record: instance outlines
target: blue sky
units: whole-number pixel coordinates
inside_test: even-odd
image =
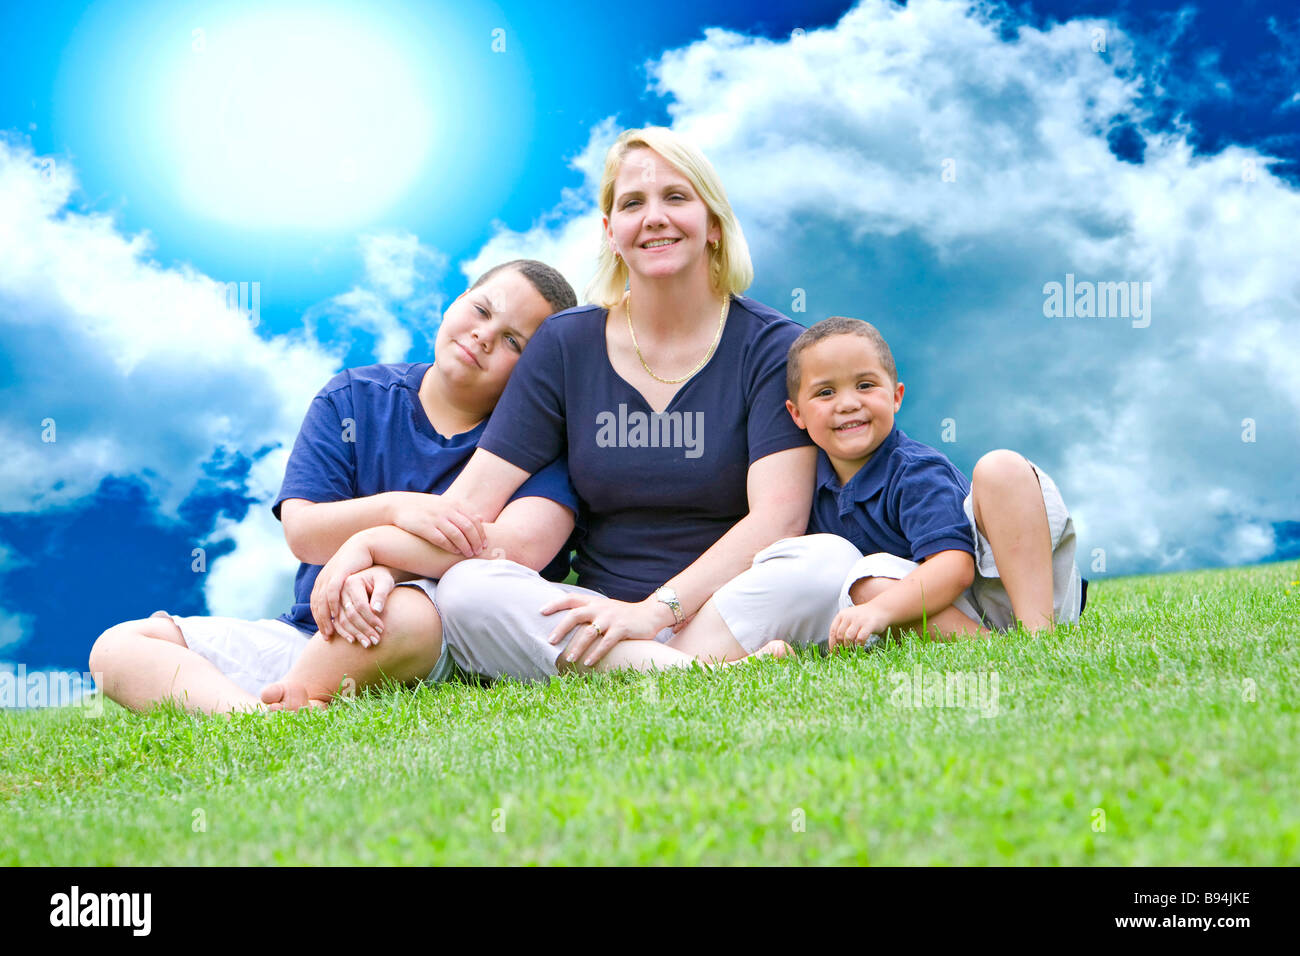
[[[605,145],[626,126],[671,123],[701,144],[721,172],[756,256],[754,296],[806,323],[836,312],[872,318],[891,338],[908,391],[899,424],[967,469],[989,447],[1020,448],[1055,475],[1080,524],[1081,563],[1089,577],[1300,557],[1300,507],[1292,477],[1300,428],[1300,296],[1293,230],[1300,208],[1300,13],[1285,3],[1038,3],[983,7],[933,0],[901,6],[663,3],[611,20],[607,5],[376,3],[60,3],[0,9],[0,424],[9,454],[0,467],[0,659],[80,671],[93,638],[108,625],[156,610],[272,617],[288,605],[293,564],[269,509],[297,423],[316,389],[340,366],[426,358],[442,305],[478,269],[516,253],[551,259],[582,288],[596,247],[591,191]],[[1044,286],[1071,276],[1081,283],[1150,283],[1149,318],[1045,316]],[[256,316],[224,307],[217,283],[257,284]]]

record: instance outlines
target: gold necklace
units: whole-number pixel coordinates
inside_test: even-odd
[[[663,378],[656,374],[647,364],[637,342],[632,322],[630,303],[630,289],[625,294],[623,302],[627,317],[629,331],[637,357],[645,371],[655,380],[664,384],[679,384],[689,379],[707,364],[719,343],[723,329],[730,301],[730,296],[725,297],[721,308],[718,327],[713,341],[703,359],[689,372],[680,378],[674,379]]]

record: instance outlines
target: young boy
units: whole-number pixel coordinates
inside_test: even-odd
[[[971,483],[943,454],[906,436],[893,423],[904,393],[889,346],[872,324],[855,319],[834,316],[809,328],[791,345],[787,367],[788,411],[821,449],[809,533],[833,533],[849,540],[863,554],[847,575],[829,637],[830,646],[873,644],[890,628],[921,630],[922,618],[937,635],[965,635],[1013,627],[1018,620],[1032,631],[1079,619],[1084,587],[1074,561],[1075,537],[1072,522],[1056,485],[1041,470],[1012,451],[994,451],[977,462]]]
[[[164,699],[175,699],[189,710],[206,712],[263,709],[258,692],[287,673],[301,658],[317,628],[309,601],[320,568],[351,535],[369,528],[392,524],[438,547],[446,565],[487,550],[564,578],[568,564],[557,556],[565,541],[559,534],[537,535],[533,526],[570,527],[578,504],[562,462],[546,467],[523,485],[495,522],[485,523],[452,507],[440,497],[467,462],[523,348],[546,316],[576,305],[574,291],[557,271],[534,260],[514,260],[491,269],[446,308],[437,334],[433,363],[382,365],[344,371],[314,398],[288,461],[284,483],[274,507],[291,550],[300,561],[293,608],[278,619],[251,622],[227,618],[173,616],[164,612],[108,629],[92,647],[90,666],[108,697],[140,711]],[[392,593],[381,622],[387,636],[410,645],[409,661],[438,660],[432,679],[448,671],[431,582],[415,582]],[[428,670],[407,673],[399,660],[389,662],[389,676],[402,681],[424,678]],[[537,519],[558,512],[563,521]]]
[[[787,410],[820,449],[810,520],[806,535],[781,540],[758,553],[749,569],[721,587],[668,646],[699,659],[732,661],[757,653],[781,653],[789,644],[872,645],[889,629],[921,628],[922,618],[936,635],[973,634],[1012,627],[1017,619],[1033,630],[1078,618],[1084,591],[1074,560],[1075,539],[1072,523],[1056,486],[1043,472],[1012,451],[993,451],[978,461],[971,484],[942,454],[906,436],[893,425],[904,394],[889,347],[874,327],[860,320],[834,316],[807,329],[792,343],[787,359]]]

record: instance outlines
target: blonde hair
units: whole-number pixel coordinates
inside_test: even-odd
[[[753,267],[747,243],[717,174],[705,156],[693,145],[668,128],[648,127],[624,131],[608,151],[597,200],[602,213],[607,219],[612,213],[615,182],[627,154],[638,147],[655,151],[685,176],[719,224],[721,235],[716,249],[710,248],[710,280],[715,294],[728,296],[741,293],[752,283]],[[608,243],[602,240],[597,273],[585,291],[587,300],[606,308],[612,308],[622,300],[630,276],[625,262],[614,254]]]

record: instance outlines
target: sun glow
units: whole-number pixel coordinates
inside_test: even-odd
[[[433,139],[432,90],[403,60],[403,46],[369,31],[365,23],[304,14],[251,14],[231,24],[193,31],[191,52],[170,94],[168,141],[175,151],[173,167],[182,200],[202,215],[231,224],[252,227],[344,227],[366,221],[397,201],[422,167]]]

